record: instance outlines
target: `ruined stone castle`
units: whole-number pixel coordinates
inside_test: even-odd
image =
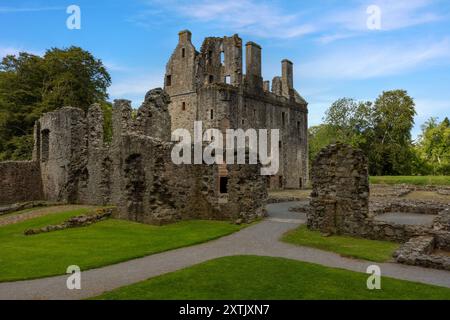
[[[179,128],[189,129],[192,134],[194,121],[202,120],[204,129],[215,128],[225,131],[227,129],[280,129],[280,168],[278,174],[270,178],[270,189],[303,188],[308,183],[308,139],[307,102],[298,94],[293,85],[293,63],[287,59],[281,62],[282,76],[273,78],[271,91],[269,81],[264,81],[262,77],[261,47],[252,41],[245,44],[245,75],[243,68],[243,48],[242,39],[237,36],[219,38],[213,37],[205,38],[199,53],[191,42],[191,32],[186,30],[179,33],[179,41],[166,67],[165,90],[171,97],[169,108],[172,120],[172,130]],[[227,178],[226,168],[219,166],[219,176]]]
[[[0,163],[0,204],[4,204],[44,199],[55,202],[118,206],[117,217],[145,223],[162,224],[185,219],[213,219],[249,221],[264,215],[264,208],[267,195],[267,178],[260,175],[260,165],[227,165],[226,170],[230,173],[225,194],[220,191],[217,165],[175,165],[171,159],[171,150],[175,142],[171,142],[170,115],[167,108],[171,98],[161,89],[155,89],[148,92],[142,105],[134,117],[130,100],[116,100],[113,107],[113,135],[111,143],[104,140],[104,116],[100,105],[92,105],[86,115],[80,108],[66,107],[43,115],[34,127],[35,144],[32,161]]]
[[[117,206],[118,217],[140,222],[158,224],[194,218],[248,221],[264,215],[268,187],[277,188],[300,188],[308,181],[307,116],[307,104],[293,88],[293,64],[287,60],[282,61],[282,76],[273,79],[271,92],[268,81],[263,81],[261,74],[261,47],[249,41],[246,46],[246,75],[242,71],[242,41],[238,36],[206,39],[199,54],[191,43],[191,33],[183,30],[180,34],[179,44],[168,63],[164,89],[155,89],[148,92],[142,105],[138,110],[133,110],[129,100],[116,100],[113,105],[112,126],[112,141],[104,141],[104,113],[99,105],[92,105],[87,112],[75,107],[67,107],[45,114],[36,122],[34,132],[35,144],[32,161],[13,161],[0,163],[0,205],[36,200],[58,202]],[[203,129],[280,129],[280,169],[278,175],[268,178],[260,174],[261,164],[221,164],[215,165],[173,164],[170,153],[176,142],[171,142],[171,132],[178,128],[192,129],[195,120],[203,120]],[[248,158],[252,150],[246,150]]]

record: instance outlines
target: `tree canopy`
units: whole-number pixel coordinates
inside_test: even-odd
[[[23,52],[17,55],[9,55],[3,58],[0,64],[0,160],[13,159],[27,159],[31,157],[33,139],[31,135],[34,123],[44,113],[66,106],[78,107],[86,111],[92,103],[105,104],[108,97],[107,90],[111,83],[111,78],[101,60],[97,59],[90,53],[78,47],[72,47],[65,49],[54,48],[47,51],[43,57],[38,56]]]
[[[320,149],[331,143],[338,141],[350,144],[363,150],[369,161],[369,172],[373,175],[400,175],[423,174],[448,174],[450,146],[448,118],[438,125],[433,119],[426,123],[418,145],[414,145],[411,138],[411,130],[414,126],[415,106],[413,99],[403,90],[384,91],[374,103],[366,101],[358,101],[348,98],[342,98],[333,103],[326,112],[323,124],[309,129],[310,143],[310,160],[314,159]]]

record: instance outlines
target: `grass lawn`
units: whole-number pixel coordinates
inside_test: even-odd
[[[212,299],[237,300],[258,299],[265,300],[272,299],[276,300],[283,299],[295,300],[308,299],[450,299],[450,289],[388,278],[382,276],[381,283],[381,290],[368,290],[366,284],[369,275],[340,269],[329,268],[314,264],[280,258],[248,256],[236,256],[216,259],[175,272],[160,276],[106,293],[95,299],[120,299],[125,300],[154,299],[171,300],[178,299],[199,300]]]
[[[450,185],[450,176],[370,176],[370,183],[375,184],[401,184],[422,185]]]
[[[211,221],[186,221],[164,226],[152,226],[126,221],[111,219],[83,228],[76,228],[30,236],[24,236],[23,231],[29,228],[35,228],[58,223],[70,217],[86,213],[89,209],[80,209],[61,213],[53,214],[11,225],[0,227],[0,282],[36,278],[64,274],[69,265],[78,265],[83,270],[94,268],[185,246],[196,244],[217,238],[237,231],[244,227],[231,224],[227,222]]]
[[[283,236],[282,241],[293,244],[303,246],[312,247],[323,250],[335,252],[343,256],[351,257],[366,260],[377,262],[384,262],[392,259],[392,255],[399,246],[399,244],[386,241],[379,241],[343,236],[334,236],[326,237],[322,236],[320,232],[310,230],[304,225],[303,225],[298,228],[288,232]]]

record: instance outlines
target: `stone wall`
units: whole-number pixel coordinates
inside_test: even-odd
[[[308,215],[307,224],[309,228],[320,231],[327,234],[338,234],[359,235],[365,231],[360,229],[365,223],[368,216],[369,188],[367,160],[362,152],[348,145],[337,143],[329,146],[321,150],[313,163],[312,174],[312,178],[311,209]]]
[[[28,201],[41,200],[43,199],[43,193],[41,180],[39,163],[34,161],[21,161],[17,162],[11,161],[0,162],[0,204],[9,204]]]
[[[165,89],[172,99],[169,106],[172,130],[180,128],[186,129],[193,133],[194,121],[202,121],[205,129],[214,127],[223,131],[227,129],[279,129],[281,141],[280,160],[280,170],[270,181],[270,188],[276,189],[305,187],[309,182],[307,118],[307,103],[296,91],[293,86],[293,64],[288,60],[282,60],[281,76],[275,79],[270,92],[268,80],[263,83],[262,73],[261,46],[249,41],[245,46],[246,54],[246,74],[243,74],[243,49],[242,40],[236,35],[229,37],[209,37],[204,40],[199,52],[197,52],[191,41],[191,33],[186,30],[180,32],[178,44],[168,62],[166,68]]]
[[[81,109],[66,107],[44,115],[36,124],[35,134],[36,180],[42,180],[43,197],[48,200],[64,202],[100,205],[116,205],[118,209],[116,217],[145,223],[162,224],[185,219],[201,218],[202,219],[251,220],[263,215],[267,194],[265,177],[259,174],[260,165],[248,165],[245,169],[238,166],[229,166],[230,178],[227,182],[228,193],[220,193],[219,165],[174,164],[171,159],[171,152],[175,143],[170,141],[171,135],[170,126],[171,120],[168,106],[171,98],[161,89],[155,89],[148,92],[142,105],[137,111],[135,118],[132,114],[131,102],[126,100],[115,100],[112,117],[113,135],[111,142],[105,142],[103,134],[103,114],[100,105],[91,106],[86,115]]]

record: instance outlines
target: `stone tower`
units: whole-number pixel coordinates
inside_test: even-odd
[[[238,35],[223,38],[213,37],[205,38],[199,53],[191,42],[191,31],[185,30],[179,33],[179,42],[166,66],[165,91],[172,97],[169,106],[172,122],[172,131],[179,128],[188,129],[192,134],[194,121],[202,121],[204,130],[214,127],[223,131],[227,129],[279,129],[281,139],[280,146],[280,168],[277,175],[270,177],[270,189],[303,188],[309,181],[308,169],[307,103],[294,88],[293,77],[293,63],[286,59],[281,62],[281,77],[275,77],[272,82],[272,87],[270,91],[270,83],[262,78],[262,47],[252,41],[245,44],[245,59],[246,63],[245,74],[243,72],[243,44]],[[219,170],[220,177],[227,179],[228,174],[226,168],[222,166]]]

